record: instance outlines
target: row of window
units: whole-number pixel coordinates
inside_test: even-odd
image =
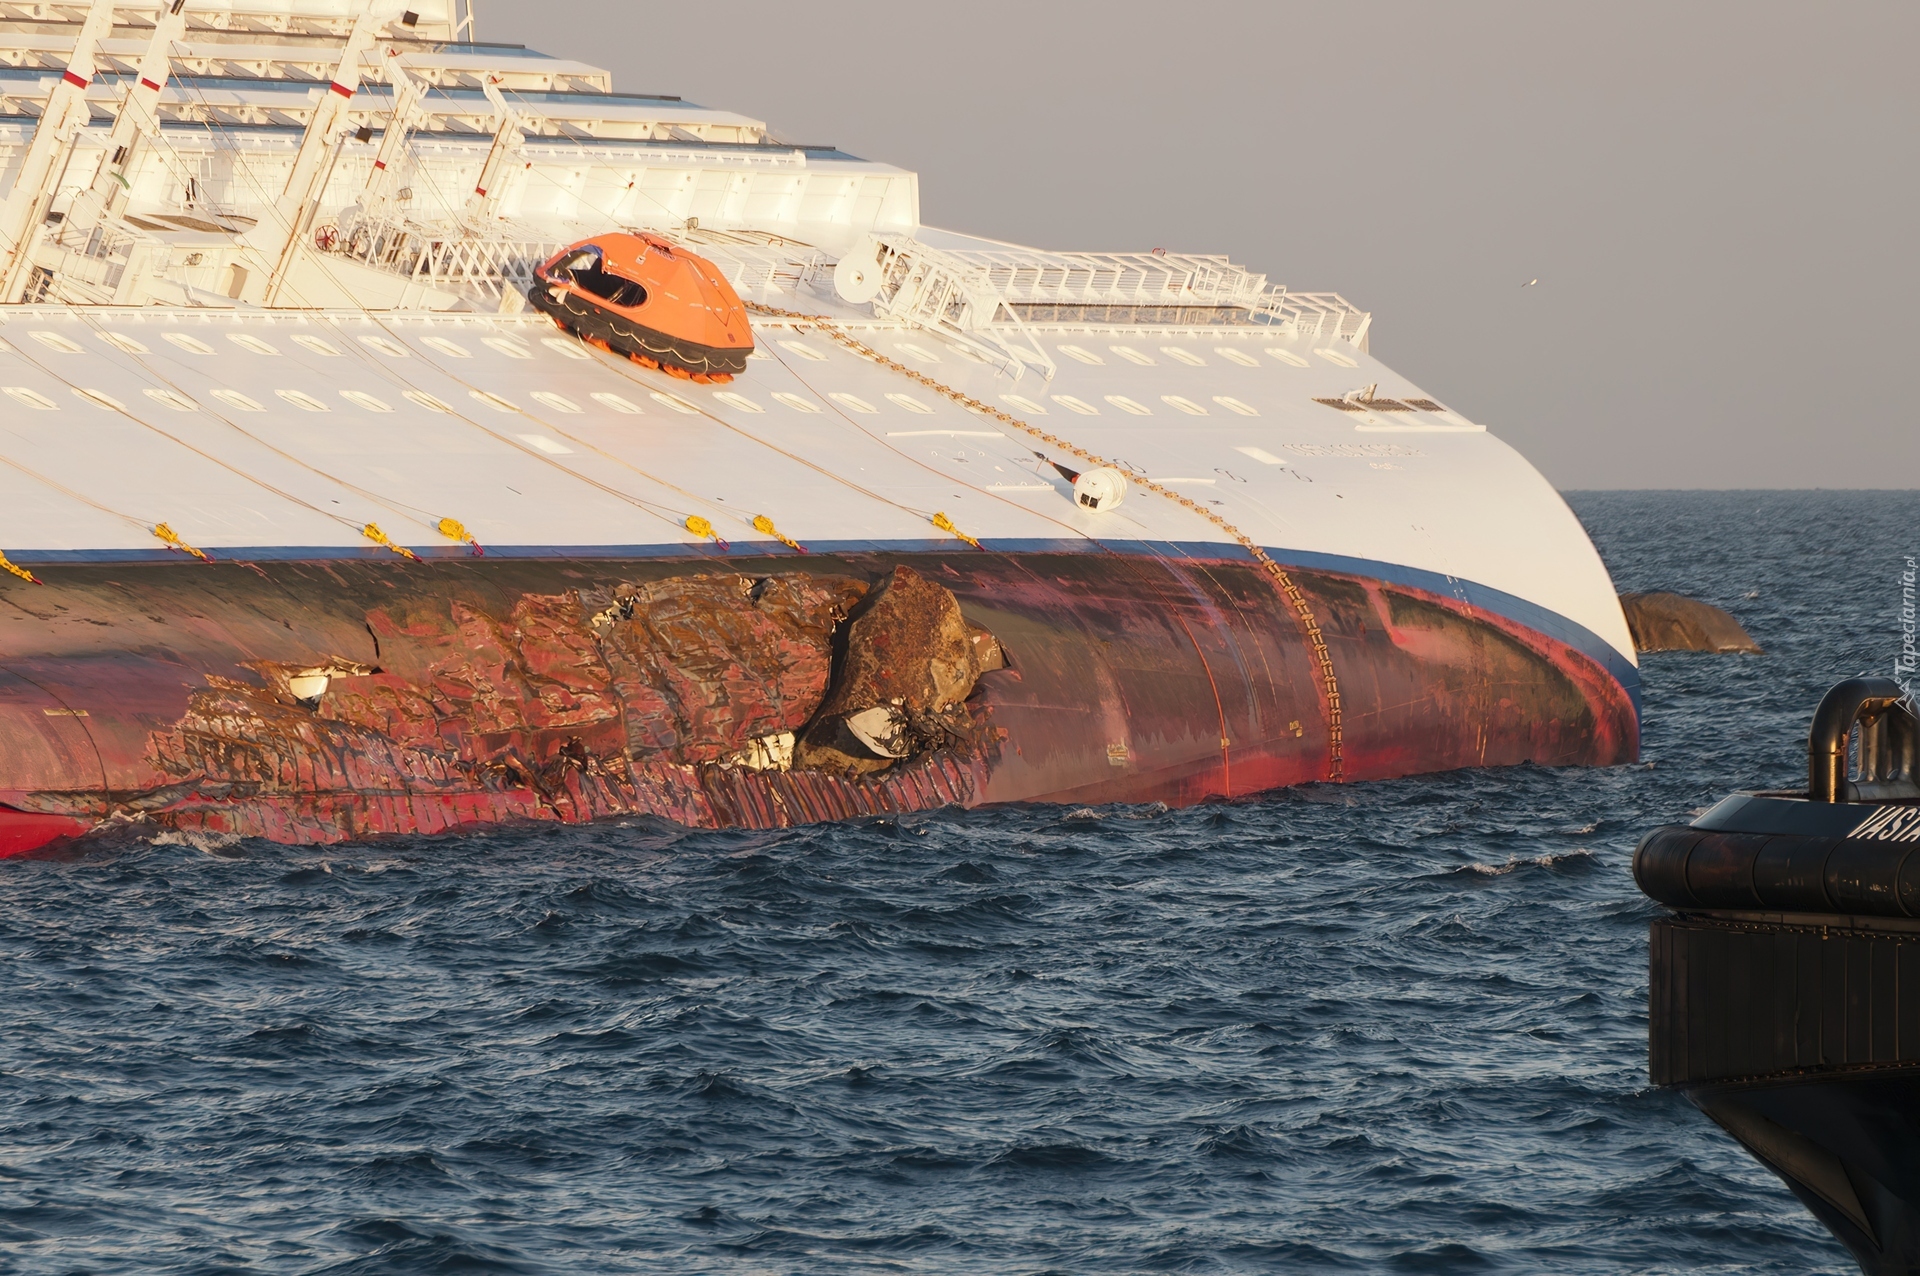
[[[249,413],[265,411],[263,402],[236,389],[216,388],[209,391],[209,396],[232,410]],[[23,406],[44,411],[59,410],[60,404],[53,399],[29,387],[3,386],[0,391]],[[198,410],[200,405],[193,399],[172,389],[148,388],[142,391],[146,398],[173,410],[187,412]],[[332,411],[329,402],[297,389],[276,389],[274,395],[299,410],[320,413]],[[393,405],[375,395],[357,390],[341,390],[338,397],[360,408],[380,414],[394,411]],[[612,392],[596,392],[587,397],[613,411],[628,415],[642,415],[643,407],[626,397]],[[547,391],[532,391],[531,397],[546,407],[565,414],[581,414],[584,406],[567,396]],[[74,395],[108,411],[128,412],[127,404],[100,389],[74,388]],[[400,397],[433,412],[451,414],[457,410],[451,403],[425,391],[407,390]],[[501,413],[519,413],[522,409],[510,400],[485,391],[471,390],[468,395],[475,403]],[[701,410],[692,403],[661,391],[650,396],[662,405],[682,414],[698,414]]]
[[[214,388],[209,396],[237,412],[265,411],[264,403],[237,389]],[[7,386],[0,390],[22,405],[39,410],[58,410],[58,402],[29,387]],[[329,403],[298,389],[277,389],[273,394],[293,407],[310,412],[330,412]],[[571,397],[551,391],[535,390],[529,396],[544,407],[566,414],[581,414],[584,406]],[[393,405],[373,394],[358,390],[339,390],[340,399],[375,414],[393,412]],[[625,416],[643,414],[642,406],[625,396],[610,392],[595,392],[585,397]],[[142,392],[151,400],[178,411],[197,411],[197,402],[171,389],[149,388]],[[713,399],[734,409],[757,414],[766,410],[758,401],[736,391],[717,391]],[[868,415],[881,411],[874,403],[852,393],[834,392],[826,396],[850,412]],[[822,412],[819,404],[799,394],[775,391],[770,397],[787,408],[809,415]],[[126,404],[102,390],[76,387],[75,395],[107,410],[126,411]],[[444,400],[425,391],[408,390],[401,397],[433,412],[452,413],[455,409]],[[518,405],[499,395],[475,389],[468,396],[478,404],[506,414],[520,411]],[[920,415],[934,414],[935,407],[907,393],[888,393],[885,399],[903,410]],[[650,397],[664,407],[681,414],[699,414],[703,409],[683,398],[666,392],[652,392]],[[1103,401],[1120,412],[1140,416],[1152,415],[1152,408],[1126,395],[1107,395]],[[1186,415],[1209,416],[1209,407],[1180,395],[1162,395],[1159,401]],[[1051,395],[1051,402],[1079,415],[1100,415],[1100,407],[1073,395]],[[1047,415],[1050,408],[1036,399],[1008,393],[1000,398],[1014,409],[1030,415]],[[1257,408],[1230,396],[1213,396],[1212,403],[1240,416],[1259,416]]]
[[[1180,346],[1160,346],[1159,353],[1178,363],[1196,367],[1210,366],[1204,353]],[[1140,366],[1158,366],[1153,355],[1132,346],[1116,344],[1107,347],[1108,352],[1127,362]],[[893,343],[893,348],[910,359],[921,363],[939,363],[943,361],[940,354],[924,346],[904,341]],[[1060,353],[1080,363],[1091,365],[1105,365],[1107,361],[1103,355],[1080,345],[1064,344],[1056,347]],[[782,339],[777,343],[792,354],[813,361],[826,361],[828,355],[817,347],[802,341]],[[1247,367],[1264,366],[1258,357],[1244,349],[1223,345],[1214,351],[1228,362]],[[1294,367],[1310,367],[1310,361],[1293,351],[1280,347],[1267,347],[1264,352],[1277,362]],[[1348,368],[1357,367],[1357,361],[1345,352],[1329,347],[1315,349],[1313,353],[1331,364]],[[963,356],[976,359],[980,357],[964,347],[955,347]]]
[[[523,340],[508,336],[481,337],[481,344],[501,355],[516,359],[532,359],[533,351]],[[252,333],[226,333],[229,343],[255,354],[278,357],[282,352],[274,344]],[[37,342],[58,353],[82,353],[84,348],[65,334],[38,329],[28,334]],[[183,351],[202,356],[216,353],[215,347],[197,337],[182,332],[166,332],[160,339]],[[382,335],[363,335],[357,340],[366,347],[390,358],[408,358],[411,352],[401,343]],[[289,339],[310,352],[325,357],[341,357],[343,353],[334,343],[313,334],[293,334]],[[439,353],[458,359],[473,358],[473,351],[458,342],[442,336],[425,336],[420,342]],[[149,345],[123,332],[104,331],[97,334],[102,341],[128,353],[149,354]],[[584,360],[592,358],[574,339],[547,337],[540,343],[570,359]],[[1107,347],[1108,352],[1132,364],[1157,367],[1155,357],[1134,347],[1118,344]],[[1161,346],[1158,352],[1188,366],[1209,366],[1204,354],[1185,347]],[[1078,345],[1067,344],[1056,347],[1062,354],[1086,365],[1105,365],[1105,356]],[[828,354],[804,341],[781,339],[778,344],[791,353],[813,361],[826,361]],[[943,362],[940,353],[910,342],[896,342],[894,348],[914,360],[927,363]],[[1223,345],[1214,352],[1227,361],[1249,367],[1263,366],[1257,357],[1243,349]],[[1297,367],[1311,366],[1305,357],[1281,347],[1267,347],[1264,352],[1278,362]],[[1312,352],[1336,366],[1355,367],[1358,362],[1342,351],[1321,347]],[[0,341],[0,354],[11,349]],[[963,355],[973,353],[960,346]]]
[[[533,351],[524,341],[508,336],[483,337],[480,343],[497,353],[513,359],[532,359]],[[36,342],[59,354],[83,354],[85,347],[64,334],[38,329],[29,334]],[[214,346],[199,338],[182,332],[162,332],[161,339],[179,350],[196,355],[212,355],[218,352]],[[225,339],[237,347],[262,356],[278,356],[283,352],[272,343],[251,333],[227,333]],[[362,345],[385,356],[398,359],[411,357],[411,352],[400,343],[382,335],[367,335],[357,338]],[[313,334],[292,334],[291,341],[314,354],[329,358],[342,357],[344,352],[332,342]],[[128,353],[143,354],[152,352],[148,344],[123,332],[103,331],[97,334],[102,342]],[[451,357],[465,359],[473,357],[472,350],[446,337],[429,336],[421,338],[422,344]],[[586,360],[592,357],[574,341],[551,336],[540,343],[572,359]],[[12,348],[0,341],[0,353],[10,353]]]

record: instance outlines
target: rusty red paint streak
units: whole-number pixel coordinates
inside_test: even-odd
[[[461,560],[419,565],[321,564],[67,568],[43,590],[17,590],[0,623],[0,792],[0,849],[11,853],[114,813],[164,826],[309,842],[444,830],[509,820],[578,821],[647,812],[693,826],[771,827],[944,805],[1029,800],[1192,802],[1227,792],[1232,762],[1240,793],[1324,778],[1326,751],[1314,663],[1284,602],[1248,563],[1136,560],[1122,573],[1102,558],[960,552],[914,560],[953,589],[968,620],[1000,638],[1013,667],[983,675],[966,709],[985,743],[974,754],[938,754],[858,782],[822,774],[757,772],[720,763],[752,737],[803,727],[828,688],[833,621],[892,560],[815,560],[813,572],[768,577],[691,575],[679,564]],[[1338,661],[1346,706],[1348,779],[1517,762],[1611,764],[1635,755],[1638,728],[1624,691],[1587,656],[1453,599],[1339,574],[1296,572]],[[337,676],[316,713],[284,691],[287,674],[332,659],[381,671]],[[633,621],[595,631],[622,581],[641,592]],[[1237,683],[1215,678],[1216,654],[1241,670]],[[1108,745],[1124,742],[1125,766],[1114,766]]]

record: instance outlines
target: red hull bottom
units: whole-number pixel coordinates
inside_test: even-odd
[[[1161,801],[1177,805],[1327,779],[1366,780],[1492,764],[1611,765],[1636,757],[1638,721],[1626,690],[1591,657],[1505,618],[1418,589],[1329,572],[1292,571],[1326,639],[1341,694],[1341,775],[1334,775],[1322,674],[1294,610],[1247,561],[968,552],[686,561],[483,559],[72,566],[48,569],[46,587],[8,586],[0,647],[0,857],[31,850],[107,822],[307,843],[440,831],[515,820],[576,822],[648,814],[699,827],[770,827],[956,804]],[[903,561],[953,593],[967,622],[996,636],[1008,666],[981,673],[965,706],[973,738],[869,776],[753,769],[740,761],[754,740],[804,729],[835,676],[835,624],[869,587]]]

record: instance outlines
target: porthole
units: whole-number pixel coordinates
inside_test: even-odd
[[[566,357],[577,360],[588,360],[592,357],[577,341],[554,337],[542,338],[542,345],[557,352]]]
[[[1217,352],[1224,358],[1233,363],[1247,367],[1256,367],[1261,366],[1258,359],[1244,351],[1230,346],[1219,347]]]
[[[475,389],[469,391],[469,398],[496,411],[504,413],[512,413],[518,411],[517,407],[510,401],[500,396],[485,391]]]
[[[775,400],[796,411],[811,414],[817,414],[822,410],[818,405],[800,395],[784,392],[775,392],[772,396]]]
[[[857,396],[847,393],[836,392],[828,394],[830,398],[845,407],[855,412],[866,414],[873,414],[878,410],[871,404]]]
[[[936,409],[908,394],[900,393],[888,393],[885,397],[894,404],[910,412],[918,414],[932,414]]]
[[[450,404],[427,392],[416,390],[410,390],[403,393],[403,398],[436,413],[453,414],[454,410]]]
[[[422,343],[453,358],[466,359],[472,357],[470,351],[452,340],[443,337],[430,336],[422,338]]]
[[[304,411],[322,413],[330,411],[330,407],[324,402],[301,391],[289,389],[277,389],[274,394],[284,401]]]
[[[700,409],[695,405],[670,393],[655,391],[650,395],[654,400],[674,411],[684,414],[700,414]]]
[[[1130,414],[1143,416],[1151,414],[1151,410],[1144,405],[1128,397],[1119,395],[1107,395],[1105,401],[1119,409]]]
[[[1003,401],[1020,410],[1037,415],[1046,415],[1048,410],[1045,406],[1027,397],[1015,394],[1006,394],[1001,396]]]
[[[214,353],[213,347],[185,333],[169,332],[163,334],[163,339],[180,349],[194,354],[209,355]]]
[[[377,335],[367,335],[359,337],[359,341],[365,346],[391,358],[402,359],[410,357],[410,352],[402,345],[386,337]]]
[[[619,413],[629,415],[640,415],[644,412],[641,407],[620,395],[608,392],[597,392],[590,395],[596,402]]]
[[[790,340],[780,340],[778,343],[781,347],[802,358],[813,361],[827,361],[828,356],[814,347],[803,342]]]
[[[1104,360],[1101,356],[1082,347],[1075,345],[1061,345],[1057,347],[1060,352],[1081,363],[1091,365],[1104,365]]]
[[[1189,366],[1206,366],[1206,360],[1203,356],[1185,348],[1172,346],[1163,346],[1160,351],[1170,357]]]
[[[1290,366],[1303,368],[1310,366],[1309,361],[1294,352],[1280,348],[1268,347],[1265,351],[1269,356],[1282,363]]]
[[[1069,395],[1052,395],[1053,401],[1073,412],[1083,415],[1098,415],[1099,411],[1097,407],[1077,397]]]
[[[720,391],[714,393],[714,398],[723,403],[743,411],[754,413],[761,413],[765,411],[761,405],[746,396],[730,391]]]
[[[341,352],[330,343],[322,338],[308,334],[295,334],[291,339],[297,344],[311,352],[324,357],[340,357]]]
[[[177,411],[197,411],[197,404],[185,396],[171,390],[158,388],[148,388],[143,391],[146,397]]]
[[[1257,409],[1242,401],[1229,396],[1214,396],[1213,402],[1237,414],[1245,416],[1259,416]]]
[[[6,394],[23,405],[38,410],[58,410],[58,405],[50,399],[29,388],[8,386],[3,388]]]
[[[380,413],[389,413],[393,410],[391,406],[378,398],[366,392],[354,390],[340,391],[342,398],[369,411]]]
[[[82,353],[82,348],[79,344],[60,334],[49,331],[37,330],[29,334],[37,341],[48,348],[61,353],[73,354]]]
[[[1328,348],[1316,348],[1313,352],[1322,358],[1338,366],[1349,368],[1357,367],[1357,361],[1342,352]]]
[[[577,403],[555,392],[537,390],[531,392],[531,397],[538,402],[556,411],[567,414],[578,414],[583,410]]]
[[[532,352],[522,343],[514,339],[503,337],[483,338],[482,344],[511,358],[523,360],[532,358]]]
[[[102,341],[124,352],[135,354],[144,354],[149,352],[149,348],[143,343],[122,333],[107,331],[102,331],[98,335]]]
[[[277,348],[259,337],[244,333],[229,333],[226,337],[230,342],[254,353],[269,356],[277,356],[281,353]]]
[[[1132,363],[1143,366],[1156,366],[1156,361],[1152,357],[1131,347],[1120,345],[1109,346],[1110,351]]]
[[[1162,395],[1161,401],[1185,414],[1195,416],[1203,416],[1208,415],[1208,410],[1201,405],[1182,396],[1172,395]]]
[[[74,394],[104,410],[120,412],[126,412],[126,406],[113,397],[95,389],[75,387]]]
[[[211,391],[213,397],[235,410],[252,413],[265,411],[261,403],[238,391],[229,389],[215,389]]]
[[[517,436],[525,443],[545,453],[552,455],[563,455],[572,454],[572,449],[547,436],[533,433],[522,433]]]
[[[905,342],[900,342],[895,344],[895,349],[920,362],[937,363],[943,362],[938,354],[919,345]]]

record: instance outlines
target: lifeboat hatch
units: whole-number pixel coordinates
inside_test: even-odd
[[[721,272],[709,260],[647,233],[615,233],[574,244],[536,268],[527,300],[565,329],[598,346],[664,372],[702,382],[726,382],[743,369],[754,348],[746,309]]]

